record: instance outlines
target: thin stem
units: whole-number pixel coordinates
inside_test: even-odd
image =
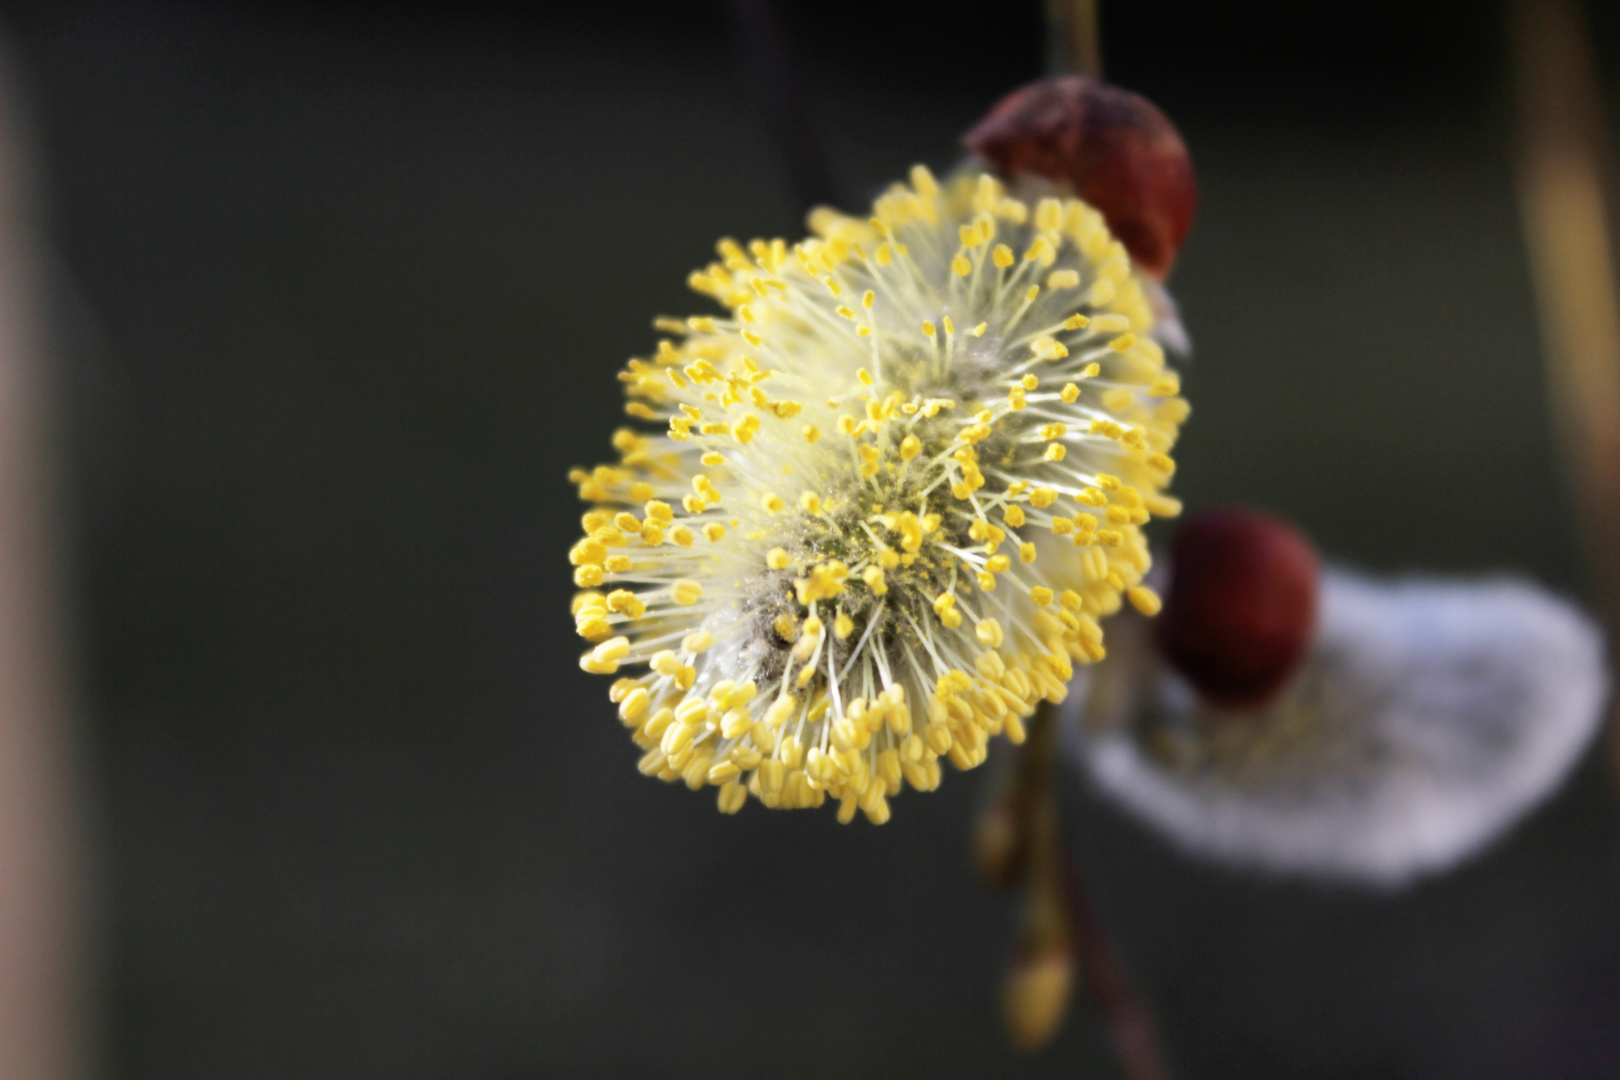
[[[1609,629],[1611,647],[1620,647],[1620,302],[1610,240],[1612,189],[1598,80],[1583,12],[1577,0],[1508,0],[1507,13],[1515,76],[1518,120],[1516,167],[1521,217],[1541,331],[1543,357],[1554,430],[1578,516],[1590,579]],[[1620,775],[1620,711],[1610,719],[1610,758]]]
[[[1103,1016],[1122,1071],[1127,1080],[1169,1080],[1169,1074],[1151,1010],[1136,989],[1098,919],[1078,864],[1071,860],[1067,884],[1070,916],[1080,968],[1091,998]]]
[[[1100,79],[1103,74],[1099,27],[1099,0],[1044,0],[1048,30],[1047,39],[1048,68],[1051,74],[1078,74]]]
[[[1057,708],[1043,702],[1029,722],[1029,737],[1020,755],[1011,785],[992,802],[980,826],[999,834],[1001,858],[991,876],[1004,884],[1021,882],[1024,890],[1014,959],[1007,979],[1008,1028],[1018,1048],[1029,1051],[1045,1046],[1059,1030],[1074,982],[1074,968],[1107,1027],[1122,1072],[1128,1080],[1169,1080],[1152,1013],[1136,990],[1097,916],[1078,864],[1065,858],[1055,786],[1058,733]]]

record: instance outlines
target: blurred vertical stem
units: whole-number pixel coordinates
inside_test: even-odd
[[[814,119],[805,94],[803,77],[771,0],[729,0],[752,89],[767,122],[770,135],[787,168],[801,218],[817,205],[842,205],[839,186],[835,180],[823,132]]]
[[[1053,74],[1071,73],[1099,78],[1103,75],[1099,27],[1099,0],[1044,0],[1047,27],[1047,49],[1048,71]]]
[[[1054,773],[1060,740],[1058,708],[1043,701],[1029,721],[1029,736],[1020,754],[1010,786],[982,812],[975,846],[981,868],[997,884],[1021,885],[1023,893],[1013,955],[1006,978],[1004,1000],[1009,1035],[1018,1049],[1028,1052],[1044,1047],[1059,1032],[1077,980],[1103,1017],[1123,1075],[1129,1080],[1167,1080],[1169,1075],[1151,1012],[1135,989],[1096,914],[1080,865],[1064,855]]]
[[[1516,169],[1522,226],[1531,269],[1553,425],[1579,521],[1590,580],[1606,622],[1612,649],[1620,644],[1620,306],[1611,243],[1609,155],[1599,85],[1583,10],[1577,0],[1508,0],[1507,21],[1514,68],[1517,109]],[[1620,774],[1620,712],[1616,712],[1609,724],[1609,759]]]

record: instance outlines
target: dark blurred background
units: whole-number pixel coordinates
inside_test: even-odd
[[[493,4],[3,2],[0,17],[28,110],[51,252],[58,387],[65,410],[83,758],[98,851],[100,1058],[107,1076],[135,1079],[1110,1076],[1101,1034],[1083,1010],[1042,1055],[1014,1058],[1000,1032],[996,992],[1009,938],[1009,904],[977,881],[965,850],[977,775],[902,800],[889,826],[837,828],[830,814],[716,814],[712,799],[644,780],[599,681],[577,671],[565,558],[580,512],[564,472],[605,458],[621,410],[616,367],[653,344],[650,317],[701,308],[683,282],[720,236],[794,233],[797,211],[721,3],[571,5],[523,16]],[[1551,450],[1530,291],[1513,201],[1506,57],[1498,8],[1465,0],[1122,1],[1103,5],[1108,75],[1156,100],[1183,129],[1204,185],[1200,220],[1172,283],[1197,346],[1177,489],[1190,503],[1257,502],[1301,521],[1333,557],[1379,571],[1515,569],[1578,596],[1576,547]],[[1614,797],[1593,755],[1566,791],[1474,865],[1395,900],[1257,880],[1190,864],[1074,787],[1067,822],[1125,954],[1157,1008],[1178,1078],[1620,1076],[1620,838]],[[780,5],[842,182],[862,196],[916,161],[947,168],[959,133],[1004,91],[1041,73],[1042,29],[1037,0],[808,0]],[[1620,10],[1593,10],[1610,116],[1620,116]]]

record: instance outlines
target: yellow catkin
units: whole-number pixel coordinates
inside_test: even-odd
[[[569,474],[588,510],[567,559],[579,592],[569,610],[585,647],[580,668],[611,677],[610,701],[643,754],[636,767],[647,776],[715,790],[718,810],[732,815],[752,799],[774,809],[834,806],[839,821],[887,822],[902,790],[938,788],[944,764],[971,769],[985,760],[996,737],[1019,742],[1039,701],[1061,699],[1075,668],[1105,655],[1100,617],[1126,604],[1153,615],[1161,601],[1141,580],[1151,564],[1142,526],[1181,507],[1165,490],[1176,466],[1169,453],[1189,408],[1153,334],[1152,304],[1096,212],[1073,198],[1023,203],[989,175],[940,181],[919,167],[858,218],[817,210],[806,240],[722,241],[717,258],[689,280],[725,313],[656,323],[664,339],[620,374],[637,427],[612,433],[616,462]]]

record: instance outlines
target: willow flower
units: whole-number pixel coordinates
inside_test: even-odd
[[[1450,580],[1415,577],[1386,582],[1331,565],[1318,581],[1316,557],[1304,537],[1262,514],[1230,509],[1196,514],[1177,533],[1168,561],[1172,575],[1163,617],[1152,626],[1133,619],[1113,628],[1113,656],[1069,706],[1075,759],[1103,794],[1190,854],[1233,865],[1378,889],[1399,888],[1465,861],[1504,833],[1560,786],[1599,727],[1610,686],[1602,634],[1581,612],[1530,583],[1511,579]]]
[[[735,813],[751,793],[770,808],[819,807],[831,795],[845,823],[859,810],[881,824],[904,785],[930,791],[941,783],[941,757],[964,770],[984,761],[991,736],[1019,741],[1038,701],[1061,701],[1074,667],[1104,657],[1099,618],[1129,602],[1152,613],[1160,600],[1140,582],[1151,561],[1140,527],[1180,508],[1163,490],[1175,466],[1168,454],[1188,407],[1150,332],[1154,318],[1126,253],[1095,209],[1076,199],[1016,200],[989,174],[940,183],[923,167],[877,200],[869,221],[817,210],[805,241],[720,242],[720,260],[691,275],[691,285],[725,307],[725,315],[657,322],[669,337],[623,372],[631,417],[664,425],[655,435],[623,428],[613,438],[621,461],[570,475],[591,508],[570,557],[580,592],[572,606],[588,672],[617,676],[609,695],[640,748],[643,774],[717,789],[720,810]]]

